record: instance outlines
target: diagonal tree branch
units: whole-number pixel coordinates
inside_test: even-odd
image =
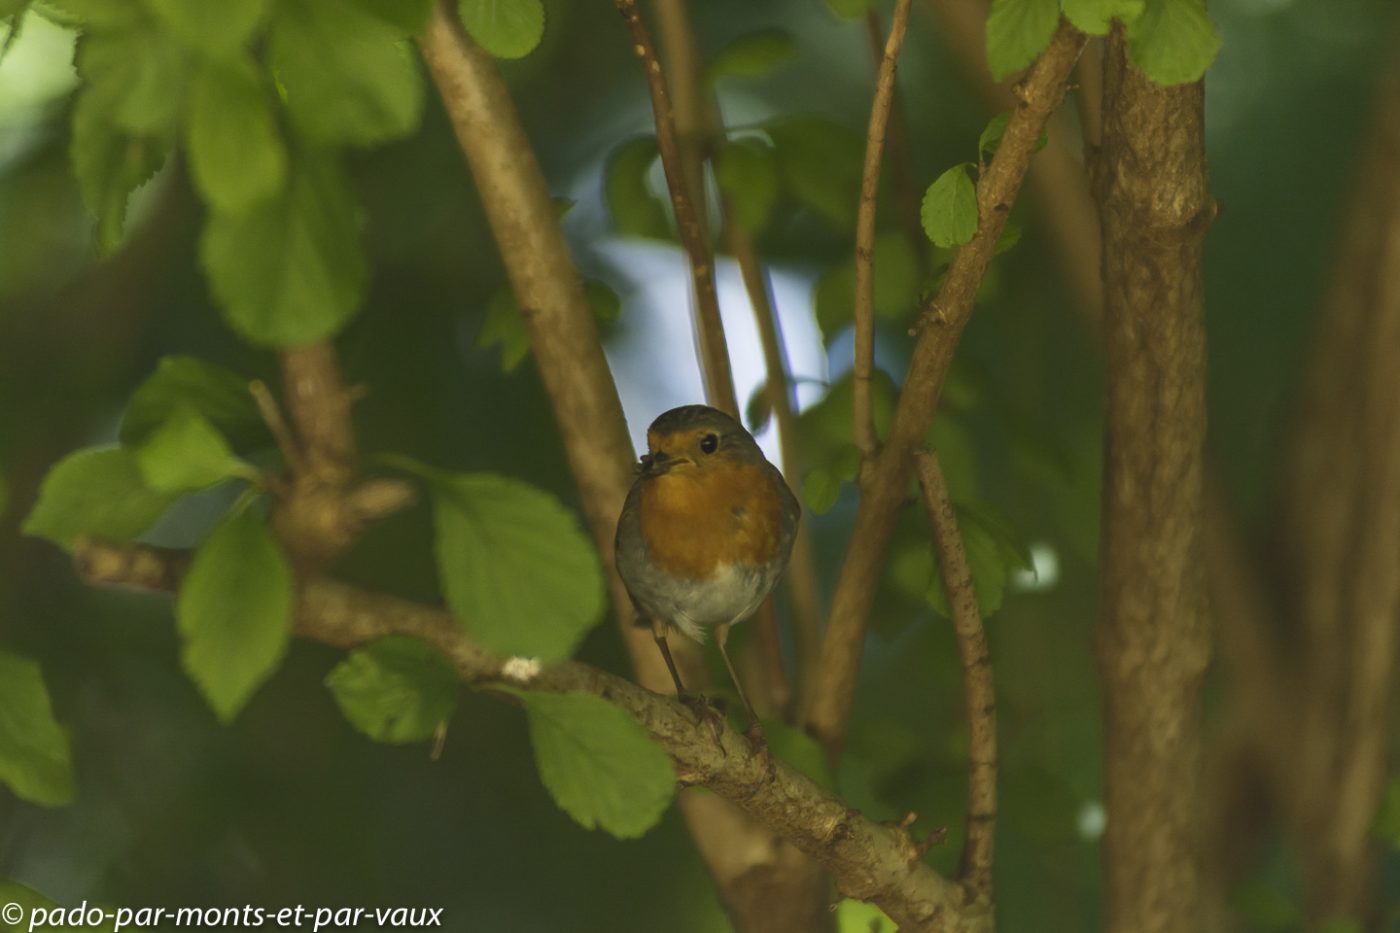
[[[885,446],[860,481],[861,501],[835,590],[811,699],[805,717],[807,726],[834,759],[839,754],[850,715],[869,614],[881,575],[884,556],[898,511],[905,501],[913,456],[931,419],[959,337],[972,312],[978,288],[1047,120],[1064,96],[1068,78],[1085,41],[1083,34],[1064,22],[1018,89],[1018,102],[993,159],[977,185],[980,225],[974,239],[957,251],[937,295],[924,310],[911,364]]]
[[[601,697],[631,713],[672,758],[681,784],[706,786],[827,867],[843,894],[877,903],[906,931],[989,931],[991,920],[986,906],[975,902],[961,885],[943,878],[921,861],[922,850],[902,826],[873,822],[797,771],[756,749],[726,724],[717,737],[708,723],[698,723],[687,707],[626,680],[577,662],[561,662],[524,678],[507,675],[504,660],[472,642],[446,612],[319,577],[303,583],[294,622],[298,636],[348,649],[394,633],[414,636],[433,645],[446,656],[463,682],[477,685],[504,684],[547,692],[581,692]],[[188,555],[138,545],[110,545],[89,539],[79,542],[75,556],[80,573],[91,583],[172,592],[177,589]]]
[[[874,251],[876,208],[886,132],[894,102],[898,55],[906,33],[911,1],[897,0],[889,34],[883,49],[868,126],[856,225],[855,260],[853,395],[854,437],[863,457],[868,458],[875,454],[878,442],[874,425],[874,413],[870,394],[873,371],[874,339]]]
[[[1204,152],[1203,83],[1167,88],[1156,85],[1128,61],[1126,38],[1120,26],[1106,41],[1102,153],[1093,173],[1103,228],[1107,397],[1101,555],[1102,604],[1097,653],[1104,690],[1107,826],[1105,837],[1106,925],[1110,931],[1195,931],[1203,928],[1202,915],[1199,686],[1211,651],[1206,620],[1202,547],[1205,421],[1205,343],[1201,257],[1204,235],[1217,210],[1208,190]]]

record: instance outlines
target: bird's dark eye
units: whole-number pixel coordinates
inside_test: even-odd
[[[719,439],[717,435],[713,433],[708,433],[700,440],[700,448],[703,453],[708,454],[712,454],[718,449],[719,443]]]

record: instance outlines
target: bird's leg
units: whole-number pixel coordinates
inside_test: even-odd
[[[716,642],[729,673],[740,698],[749,716],[749,723],[745,730],[745,735],[749,736],[755,743],[766,748],[766,741],[760,720],[746,694],[741,681],[727,651],[727,640],[731,623],[716,625]]]
[[[655,640],[673,679],[678,699],[685,700],[687,696],[685,689],[670,651],[666,636],[666,624],[661,620],[655,618],[651,620],[653,635]]]
[[[670,651],[666,635],[666,623],[657,619],[652,619],[653,636],[676,686],[677,699],[695,713],[697,725],[708,723],[717,744],[720,740],[722,718],[705,697],[691,695],[685,689]]]

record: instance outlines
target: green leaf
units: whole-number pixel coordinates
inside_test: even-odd
[[[201,359],[187,356],[169,356],[161,359],[156,370],[132,395],[122,420],[119,436],[123,446],[139,446],[181,408],[193,409],[229,440],[235,450],[249,450],[271,444],[271,437],[248,388],[248,380],[233,371]]]
[[[715,158],[715,180],[728,199],[734,213],[733,219],[751,233],[757,234],[767,227],[776,206],[779,188],[778,171],[772,147],[756,139],[749,138],[735,141],[723,147]]]
[[[51,469],[43,481],[37,503],[26,519],[22,529],[25,534],[46,538],[71,551],[77,537],[84,534],[116,541],[130,540],[148,529],[176,498],[177,494],[152,490],[145,484],[135,455],[124,449],[109,447],[80,450],[67,456]]]
[[[529,338],[509,284],[503,284],[490,299],[476,341],[477,346],[483,349],[499,346],[501,355],[501,367],[504,372],[513,372],[532,350]]]
[[[655,136],[638,136],[625,141],[613,150],[608,159],[604,172],[605,199],[616,231],[626,236],[668,239],[672,233],[667,210],[660,198],[653,192],[648,181],[648,175],[659,154]]]
[[[705,80],[710,87],[721,77],[763,78],[783,63],[796,56],[796,44],[791,35],[781,30],[765,29],[739,37],[719,52],[706,70]]]
[[[486,51],[498,58],[517,59],[525,56],[537,47],[543,35],[545,22],[545,12],[541,0],[458,0],[459,15],[468,32]]]
[[[986,43],[988,62],[993,75],[998,81],[1027,66],[1048,46],[1057,25],[1060,13],[1059,0],[993,0],[986,24]]]
[[[839,17],[845,20],[855,20],[865,16],[871,6],[871,0],[825,0],[827,7]]]
[[[82,24],[89,26],[116,27],[129,25],[139,21],[142,15],[137,0],[47,0],[50,4]]]
[[[164,46],[149,31],[85,36],[77,49],[76,65],[84,81],[73,108],[70,156],[85,204],[98,221],[98,243],[104,254],[115,250],[124,240],[126,211],[130,194],[155,174],[171,149],[174,119],[179,107],[181,79],[177,69],[172,69]]]
[[[851,467],[837,474],[847,479],[855,476],[854,466],[858,466],[858,455],[852,442],[854,397],[852,375],[849,371],[830,387],[823,399],[802,411],[798,417],[797,439],[801,462],[809,464],[841,464]],[[876,369],[872,375],[871,400],[877,437],[887,436],[892,422],[897,390],[892,380],[884,371]]]
[[[401,30],[349,0],[282,0],[278,5],[270,40],[270,55],[292,124],[308,139],[324,143],[369,146],[406,136],[419,125],[424,99],[423,81],[416,61],[402,41]]]
[[[246,508],[220,524],[197,550],[181,586],[176,603],[176,617],[182,640],[182,663],[221,721],[230,723],[259,686],[271,676],[283,658],[290,637],[293,602],[291,567],[269,529],[257,515]]]
[[[102,87],[112,105],[106,116],[117,128],[133,136],[152,136],[164,139],[172,138],[181,106],[187,61],[184,52],[162,32],[147,25],[127,29],[92,32],[81,36],[75,48],[75,68],[90,87]]]
[[[979,137],[979,156],[990,158],[995,152],[1009,122],[1011,111],[1007,110],[999,113],[990,119]]]
[[[1102,36],[1108,33],[1114,19],[1126,24],[1131,24],[1142,14],[1146,0],[1064,0],[1063,7],[1066,18],[1077,28],[1091,35]]]
[[[816,515],[822,515],[831,509],[839,498],[841,479],[831,467],[819,466],[809,470],[803,481],[803,499],[809,510]]]
[[[1372,834],[1383,840],[1393,849],[1400,850],[1400,777],[1393,777],[1388,781],[1382,801],[1371,828]]]
[[[874,311],[879,318],[895,321],[910,317],[917,303],[919,282],[918,259],[904,234],[896,232],[887,232],[876,236],[873,253],[874,289]],[[814,289],[814,302],[817,322],[828,342],[852,324],[854,316],[855,260],[851,258],[832,268],[819,279]]]
[[[174,493],[181,493],[206,488],[236,476],[253,479],[258,475],[255,470],[235,457],[227,442],[211,424],[191,407],[181,407],[134,452],[146,483],[151,489]]]
[[[1128,27],[1130,59],[1151,79],[1164,87],[1198,81],[1214,61],[1221,45],[1219,34],[1206,12],[1204,0],[1147,0],[1141,16]]]
[[[243,46],[261,23],[269,8],[271,0],[218,0],[214,2],[191,0],[144,0],[145,5],[169,30],[178,40],[191,48],[207,55],[220,56],[231,54]]]
[[[775,146],[779,168],[785,187],[798,202],[815,211],[839,231],[846,233],[854,226],[864,157],[864,138],[843,126],[816,118],[796,117],[769,124],[767,131]]]
[[[898,927],[882,910],[873,904],[848,898],[839,902],[836,908],[837,933],[896,933]]]
[[[583,694],[546,694],[519,691],[528,713],[531,740],[541,781],[559,806],[586,829],[600,828],[621,839],[640,837],[658,822],[675,795],[676,776],[669,758],[628,713],[600,698]]]
[[[531,352],[531,342],[509,284],[503,284],[490,299],[475,344],[482,349],[500,346],[502,371],[509,373],[515,370]],[[621,300],[614,290],[604,282],[589,279],[583,282],[585,297],[596,322],[601,326],[615,322],[621,314]]]
[[[945,248],[960,246],[970,241],[976,234],[979,222],[976,189],[966,170],[968,164],[964,163],[946,171],[930,185],[926,192],[921,205],[921,220],[926,234],[935,245]]]
[[[376,741],[403,744],[423,741],[433,736],[437,729],[451,718],[457,704],[458,682],[452,667],[439,651],[421,640],[403,635],[389,635],[353,651],[328,674],[325,681],[345,717],[355,728]]]
[[[75,794],[69,738],[55,720],[48,692],[37,662],[0,650],[0,779],[22,799],[45,806],[58,806],[71,802]]]
[[[598,556],[574,516],[549,494],[516,480],[492,474],[454,474],[432,471],[428,476],[434,506],[436,559],[448,605],[463,628],[487,648],[499,654],[537,658],[546,662],[567,658],[585,634],[598,620],[604,605],[603,581]]]
[[[433,0],[352,0],[357,7],[391,26],[403,36],[414,36],[423,30],[433,5]]]
[[[1034,569],[1030,554],[1014,531],[987,506],[956,503],[954,509],[962,539],[980,614],[984,620],[1000,608],[1007,581],[1014,570],[1030,571]],[[940,567],[935,560],[933,568],[933,579],[928,592],[928,599],[934,610],[947,618],[951,613]]]
[[[209,61],[196,77],[191,93],[191,112],[186,123],[188,152],[195,182],[205,199],[217,210],[236,214],[279,192],[287,177],[287,155],[261,74],[248,60]]]
[[[1304,918],[1298,904],[1275,885],[1261,879],[1255,879],[1242,884],[1229,891],[1228,902],[1231,910],[1254,931],[1292,931],[1304,928]]]
[[[614,323],[619,319],[621,312],[621,299],[613,288],[600,280],[588,279],[584,281],[585,297],[596,323],[602,325]]]
[[[243,214],[215,213],[207,222],[201,246],[201,257],[226,322],[248,341],[267,346],[303,345],[331,336],[352,318],[362,299],[368,271],[359,238],[360,216],[352,191],[340,168],[326,156],[297,158],[283,192]]]

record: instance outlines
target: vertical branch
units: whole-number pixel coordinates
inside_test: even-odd
[[[1397,657],[1400,653],[1400,396],[1394,380],[1400,361],[1400,67],[1393,67],[1385,83],[1317,333],[1289,457],[1283,504],[1287,578],[1293,580],[1303,642],[1299,748],[1290,745],[1291,824],[1304,871],[1309,912],[1317,925],[1334,916],[1366,920],[1374,906],[1378,852],[1369,832],[1391,765],[1395,719]]]
[[[979,227],[972,240],[955,253],[938,294],[926,305],[909,370],[888,439],[860,482],[861,501],[836,585],[816,677],[805,714],[805,724],[833,759],[838,756],[849,720],[868,621],[883,568],[883,560],[899,510],[905,501],[912,457],[932,417],[958,339],[973,310],[977,291],[1049,116],[1063,99],[1066,84],[1086,37],[1064,21],[1017,91],[1018,102],[995,155],[978,182]]]
[[[700,218],[701,206],[689,191],[677,136],[672,102],[650,33],[643,19],[636,0],[615,0],[615,5],[625,20],[634,44],[634,51],[642,63],[653,105],[658,145],[681,240],[691,268],[697,311],[697,329],[708,400],[713,405],[737,417],[739,412],[715,284],[713,256]]]
[[[769,279],[761,263],[751,236],[734,218],[732,207],[726,197],[721,203],[726,218],[725,239],[738,264],[754,314],[767,373],[766,394],[778,429],[783,473],[793,483],[802,473],[797,447],[796,399],[793,385],[788,376],[788,366],[778,318],[773,303]],[[799,707],[805,705],[805,691],[810,681],[820,643],[818,583],[811,535],[808,524],[802,521],[798,526],[787,573],[797,660],[797,686]]]
[[[947,594],[963,673],[963,692],[969,744],[969,765],[965,843],[962,856],[961,881],[992,903],[992,871],[997,799],[996,794],[997,757],[994,683],[989,652],[965,551],[940,465],[933,451],[924,451],[916,454],[916,467],[933,535],[935,550]]]
[[[885,138],[894,96],[898,55],[907,29],[910,0],[897,0],[889,35],[884,47],[868,127],[856,227],[855,263],[853,397],[855,440],[864,457],[869,458],[875,453],[877,445],[870,394],[873,364],[874,304],[874,249],[876,203]]]
[[[1124,32],[1118,27],[1106,43],[1102,150],[1094,177],[1104,234],[1106,410],[1102,537],[1102,615],[1098,635],[1099,668],[1104,690],[1108,827],[1105,834],[1106,928],[1111,931],[1194,931],[1202,927],[1199,686],[1210,653],[1210,638],[1205,620],[1202,541],[1205,416],[1205,341],[1200,260],[1204,236],[1216,209],[1207,187],[1204,150],[1202,83],[1163,89],[1128,62]]]

